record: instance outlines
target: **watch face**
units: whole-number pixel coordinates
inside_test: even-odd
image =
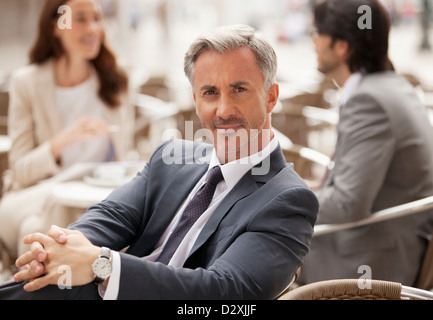
[[[111,274],[112,270],[112,266],[110,261],[108,259],[104,258],[99,258],[93,263],[92,268],[95,275],[100,278],[104,279],[108,278]]]

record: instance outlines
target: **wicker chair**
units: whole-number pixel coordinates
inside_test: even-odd
[[[278,300],[433,300],[433,293],[425,290],[404,286],[399,283],[387,281],[375,280],[369,280],[365,283],[359,279],[339,279],[337,280],[330,280],[313,283],[299,287],[288,292],[281,296]]]
[[[295,144],[285,135],[273,127],[273,131],[280,144],[282,151],[287,162],[294,164],[294,168],[301,177],[305,179],[319,179],[325,174],[327,166],[328,166],[331,160],[328,156],[310,148]]]
[[[314,237],[318,237],[322,235],[358,227],[392,219],[396,219],[402,217],[415,214],[421,214],[425,212],[433,210],[433,196],[429,196],[418,200],[379,211],[374,213],[369,217],[358,221],[347,223],[323,225],[316,225],[314,228]],[[433,290],[433,240],[430,241],[423,257],[419,272],[418,278],[415,284],[416,288],[427,290]],[[433,235],[432,233],[431,239],[433,239]]]

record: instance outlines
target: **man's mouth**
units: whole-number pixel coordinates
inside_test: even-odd
[[[228,135],[236,133],[239,130],[243,128],[243,126],[241,125],[226,125],[224,126],[220,126],[216,127],[218,133],[221,134]]]
[[[212,127],[220,134],[226,134],[228,135],[236,133],[236,132],[245,127],[245,121],[242,119],[235,118],[223,119],[220,118],[215,120],[212,123]]]

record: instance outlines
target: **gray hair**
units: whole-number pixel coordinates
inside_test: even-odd
[[[277,65],[277,57],[275,51],[265,38],[251,27],[246,25],[234,25],[230,26],[220,27],[203,34],[195,41],[191,45],[185,56],[184,63],[184,71],[192,86],[193,85],[194,71],[195,63],[200,54],[206,51],[215,51],[221,53],[227,52],[231,50],[246,47],[250,48],[255,54],[258,66],[262,73],[264,78],[264,84],[267,91],[276,81]]]

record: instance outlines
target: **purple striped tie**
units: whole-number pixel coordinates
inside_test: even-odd
[[[182,216],[178,224],[168,240],[160,255],[156,261],[168,264],[176,250],[185,236],[192,226],[208,207],[213,197],[216,187],[223,179],[220,167],[216,166],[209,171],[209,175],[206,183],[196,194],[186,207]]]

